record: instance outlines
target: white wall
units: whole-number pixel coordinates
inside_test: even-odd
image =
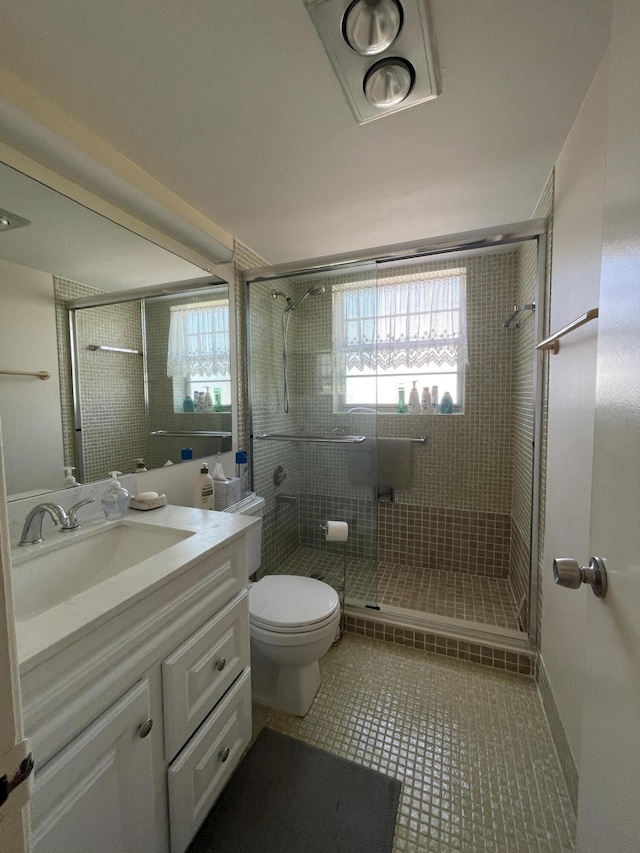
[[[64,482],[62,433],[53,280],[52,275],[0,260],[0,369],[24,371],[49,370],[51,378],[45,381],[32,377],[0,376],[0,415],[3,421],[5,461],[8,494],[42,488],[60,488]]]
[[[555,556],[569,556],[588,563],[596,365],[597,320],[563,339],[559,355],[549,355],[549,409],[541,655],[575,762],[580,760],[586,638],[586,604],[590,591],[585,585],[576,591],[558,587],[553,583],[552,562]],[[606,143],[607,57],[596,75],[556,165],[551,300],[551,331],[560,328],[591,308],[598,307],[604,196],[604,174]]]

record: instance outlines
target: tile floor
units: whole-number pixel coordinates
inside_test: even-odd
[[[308,714],[301,719],[254,705],[254,736],[264,725],[401,779],[403,785],[393,849],[394,853],[561,853],[573,850],[574,817],[535,683],[524,678],[348,634],[322,659],[323,683]]]
[[[358,558],[348,558],[345,584],[345,560],[341,555],[308,548],[300,548],[280,566],[279,573],[319,577],[340,591],[345,588],[346,603],[356,606],[376,605],[400,608],[418,613],[443,616],[518,631],[517,607],[507,580],[457,572],[442,572],[412,566],[384,563]]]

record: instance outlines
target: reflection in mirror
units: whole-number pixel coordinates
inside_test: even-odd
[[[75,430],[67,302],[80,297],[168,283],[212,281],[210,274],[4,164],[0,164],[0,207],[30,223],[0,233],[0,371],[49,372],[52,378],[43,381],[35,377],[0,373],[0,416],[3,434],[7,491],[10,497],[41,493],[64,487],[64,464],[75,465]],[[84,482],[103,477],[112,468],[131,472],[135,458],[144,458],[146,467],[180,459],[180,449],[191,447],[194,456],[216,452],[214,444],[179,436],[177,452],[161,438],[147,435],[152,431],[230,430],[230,398],[222,396],[220,413],[187,413],[172,411],[155,410],[154,390],[177,386],[177,379],[166,377],[167,340],[144,343],[141,300],[110,308],[114,315],[107,336],[88,340],[87,344],[122,346],[151,352],[164,348],[164,376],[148,377],[148,394],[144,384],[144,361],[140,355],[85,350],[85,357],[93,356],[93,369],[102,358],[102,368],[83,392],[93,407],[95,421],[91,431],[91,450],[96,460],[103,454],[103,460],[85,474]],[[135,453],[128,445],[122,461],[109,460],[108,446],[114,435],[112,424],[121,420],[128,425],[123,434],[135,436]],[[220,376],[204,374],[203,386],[225,389]],[[120,378],[115,366],[118,359],[126,359],[126,381]],[[143,413],[134,427],[130,418],[134,411]],[[199,390],[195,374],[191,381],[193,391]],[[222,292],[209,293],[208,299],[218,299]],[[116,444],[125,443],[120,433]]]
[[[178,295],[159,296],[93,307],[75,307],[71,301],[73,341],[67,339],[75,374],[75,409],[70,395],[66,401],[64,421],[65,459],[76,468],[78,479],[84,482],[107,478],[109,471],[133,472],[137,468],[154,468],[231,449],[229,302],[227,286],[220,285]],[[86,288],[56,280],[56,294],[59,310],[66,310],[70,289],[86,303]]]

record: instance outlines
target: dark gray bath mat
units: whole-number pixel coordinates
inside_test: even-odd
[[[391,853],[401,783],[397,780],[264,727],[248,752],[189,848],[188,853]]]

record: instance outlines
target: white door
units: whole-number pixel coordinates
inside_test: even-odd
[[[0,430],[0,686],[0,777],[15,778],[15,773],[28,751],[28,745],[22,738],[22,727],[14,620],[10,578],[9,544],[1,434]],[[0,808],[0,849],[20,853],[28,851],[28,808],[24,808],[29,792],[28,782],[18,786]]]
[[[590,553],[606,558],[609,588],[604,602],[589,594],[586,652],[588,670],[583,724],[578,821],[578,850],[582,853],[637,853],[640,849],[640,48],[640,3],[615,0],[612,29],[605,204],[600,305]]]

